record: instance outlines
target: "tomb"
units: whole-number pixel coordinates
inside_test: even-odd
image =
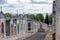
[[[33,32],[37,29],[41,26],[38,25],[40,23],[36,21],[36,22],[33,20],[32,19],[30,16],[26,16],[26,17],[23,15],[18,16],[18,15],[13,16],[9,17],[4,17],[2,10],[1,9],[0,16],[0,36],[2,36],[2,38],[7,37],[11,37],[16,35],[17,36],[23,35],[24,34],[28,32]],[[42,28],[41,27],[41,29],[42,29]],[[37,23],[38,23],[38,24],[37,24]],[[33,30],[34,30],[34,31],[33,31]]]
[[[5,31],[5,23],[3,13],[1,8],[0,15],[0,28],[1,30],[0,31],[2,38],[6,35],[3,34],[5,34],[4,29]]]

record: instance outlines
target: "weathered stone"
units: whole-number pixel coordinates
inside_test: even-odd
[[[42,27],[42,23],[40,23],[40,29],[39,27],[38,32],[45,32],[45,31]]]

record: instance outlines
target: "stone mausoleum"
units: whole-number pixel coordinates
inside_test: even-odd
[[[40,27],[40,23],[36,21],[32,20],[30,16],[18,15],[13,16],[9,17],[4,17],[4,15],[2,14],[4,14],[2,10],[0,12],[0,37],[5,38],[5,37],[9,37],[21,35],[26,33],[27,32],[31,32],[38,31],[36,30]]]

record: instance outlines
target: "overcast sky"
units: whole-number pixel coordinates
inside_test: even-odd
[[[3,8],[3,12],[6,13],[4,12],[9,12],[14,14],[15,13],[16,15],[18,9],[18,13],[52,13],[52,6],[53,0],[0,0],[0,7],[2,4]]]

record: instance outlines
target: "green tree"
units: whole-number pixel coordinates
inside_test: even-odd
[[[30,14],[24,14],[24,16],[28,16]]]
[[[12,14],[10,13],[5,13],[4,16],[7,17],[12,16]]]
[[[45,19],[45,23],[48,24],[49,24],[49,16],[47,12]]]
[[[31,14],[30,17],[35,20],[35,15],[33,14]]]
[[[44,21],[44,17],[43,14],[37,14],[35,18],[36,18],[37,21],[41,20],[39,21],[43,22]]]
[[[49,23],[52,24],[52,14],[50,14],[49,17]]]

